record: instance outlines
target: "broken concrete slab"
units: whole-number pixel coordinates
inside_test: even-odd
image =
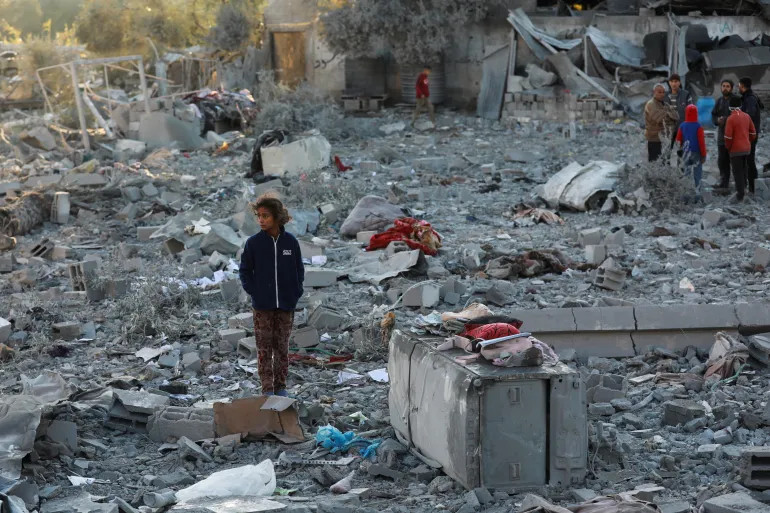
[[[193,150],[198,149],[205,145],[206,141],[200,137],[201,128],[199,122],[185,122],[169,114],[161,112],[151,112],[143,114],[139,123],[138,139],[147,144],[147,149],[151,150],[159,148],[175,148],[181,150]]]
[[[331,146],[327,139],[320,135],[305,137],[287,144],[275,146],[261,147],[261,151],[264,176],[273,176],[296,175],[303,171],[310,171],[322,168],[329,165],[331,156]]]
[[[205,234],[200,242],[200,248],[203,254],[210,255],[216,251],[226,255],[234,255],[243,245],[243,241],[230,226],[219,223],[213,223],[209,225],[211,229],[207,234]]]
[[[78,448],[77,424],[68,421],[54,420],[49,425],[46,431],[46,436],[52,440],[52,441],[61,443],[74,452],[76,452]]]
[[[314,347],[320,343],[320,338],[318,330],[313,326],[294,330],[292,333],[290,341],[290,345],[302,348]]]
[[[767,505],[755,500],[747,493],[737,492],[708,499],[703,504],[704,513],[767,513],[770,509]]]
[[[147,144],[142,141],[127,139],[119,139],[115,144],[113,152],[113,159],[118,162],[127,162],[131,160],[142,160],[147,149]]]
[[[328,287],[336,283],[341,274],[337,271],[326,269],[307,268],[305,272],[304,286],[316,288]]]
[[[50,151],[56,148],[56,143],[54,138],[50,131],[45,126],[40,126],[24,131],[20,135],[20,139],[25,143],[35,148],[46,151]]]

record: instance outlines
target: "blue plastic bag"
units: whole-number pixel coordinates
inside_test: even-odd
[[[369,458],[375,453],[376,449],[380,444],[382,440],[367,440],[355,435],[355,433],[351,431],[343,433],[338,429],[330,425],[319,428],[315,438],[318,445],[330,451],[332,454],[345,452],[355,445],[361,446],[361,454],[364,459]]]

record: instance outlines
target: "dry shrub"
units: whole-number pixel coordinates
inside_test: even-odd
[[[48,38],[32,37],[23,44],[21,51],[21,61],[20,70],[25,80],[32,84],[37,84],[35,72],[41,68],[69,62],[77,58],[77,51],[72,48],[60,46]],[[54,100],[75,102],[72,93],[72,81],[68,73],[62,69],[55,69],[41,72],[41,76]]]
[[[266,71],[258,73],[258,84],[255,99],[261,109],[253,124],[257,134],[266,130],[285,129],[294,134],[316,128],[326,137],[332,139],[340,138],[343,134],[341,129],[343,117],[341,110],[333,101],[329,95],[320,91],[305,83],[292,90],[276,82],[272,71]]]
[[[116,310],[117,315],[122,321],[123,328],[127,332],[147,335],[164,334],[172,339],[190,330],[192,325],[189,319],[200,300],[200,291],[193,286],[183,287],[177,282],[169,279],[164,283],[154,280],[147,280],[138,284],[128,294],[117,301]]]
[[[625,195],[629,195],[637,189],[642,188],[649,194],[652,207],[649,211],[658,213],[664,210],[677,211],[685,209],[687,205],[687,201],[695,195],[694,181],[691,175],[685,173],[669,164],[672,152],[667,141],[663,142],[664,149],[661,158],[654,162],[645,162],[635,169],[629,170],[621,181],[621,189]]]
[[[214,46],[225,51],[236,51],[240,49],[248,43],[255,29],[255,25],[247,11],[243,2],[235,2],[221,5],[217,14],[216,25],[210,30],[209,39]]]

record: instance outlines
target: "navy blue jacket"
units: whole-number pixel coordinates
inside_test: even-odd
[[[251,296],[253,308],[259,310],[271,310],[276,309],[293,311],[303,293],[304,269],[299,244],[295,237],[281,228],[280,234],[274,240],[266,231],[261,231],[248,239],[241,257],[239,273],[243,289]]]
[[[747,90],[742,96],[742,103],[741,110],[750,116],[754,124],[757,135],[759,135],[761,130],[760,127],[761,123],[760,110],[762,108],[762,104],[758,97],[754,94],[752,90]]]

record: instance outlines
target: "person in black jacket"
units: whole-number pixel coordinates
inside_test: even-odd
[[[756,164],[756,145],[760,135],[761,127],[760,111],[763,107],[762,103],[752,90],[752,80],[748,77],[744,77],[739,80],[739,90],[741,94],[742,102],[741,110],[750,116],[754,124],[757,135],[757,139],[751,144],[751,152],[748,158],[748,171],[747,176],[749,187],[749,193],[754,194],[754,184],[758,174]]]
[[[283,228],[290,219],[288,212],[279,199],[263,195],[251,206],[257,217],[261,231],[248,239],[241,257],[239,273],[243,288],[251,296],[256,344],[258,351],[258,368],[263,395],[287,396],[286,384],[288,373],[288,346],[296,306],[303,293],[304,269],[298,240]]]
[[[720,182],[718,188],[725,191],[729,189],[730,173],[730,156],[725,146],[724,134],[726,121],[730,114],[729,105],[730,99],[733,95],[733,89],[734,85],[731,80],[723,80],[721,83],[721,91],[722,95],[716,100],[715,105],[711,113],[713,124],[718,127],[717,141],[718,147],[718,166],[720,173]]]

